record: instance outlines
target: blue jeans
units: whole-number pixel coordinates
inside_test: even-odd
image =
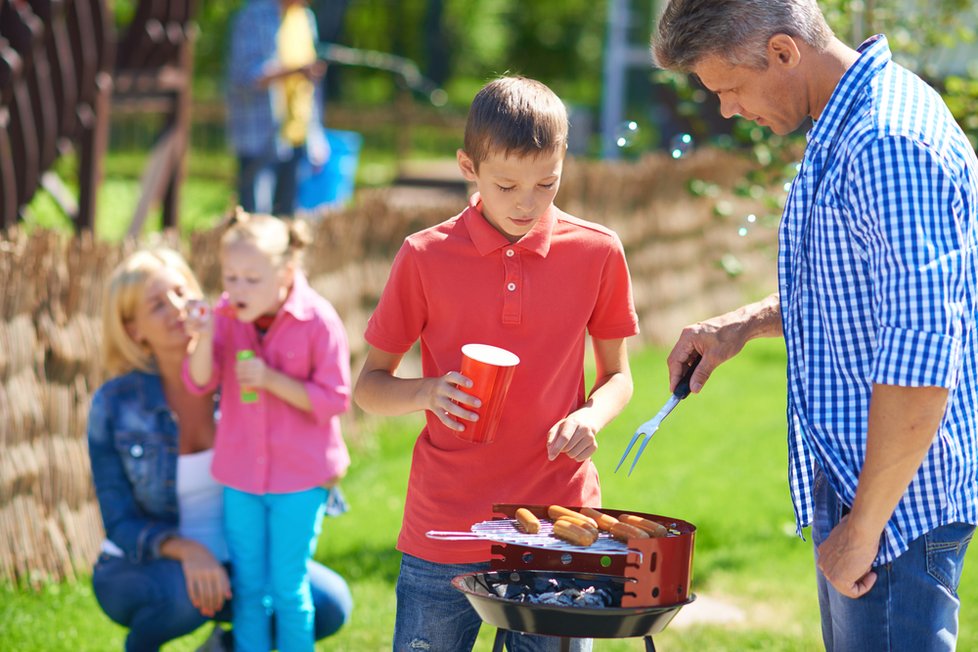
[[[913,541],[907,551],[891,562],[873,569],[879,575],[872,589],[862,597],[853,600],[837,592],[816,567],[823,639],[827,652],[859,651],[906,652],[949,651],[955,649],[958,630],[959,599],[957,589],[962,573],[965,554],[975,528],[971,524],[955,523],[936,528]],[[817,470],[814,487],[815,511],[812,533],[817,558],[817,549],[848,511],[848,507],[839,499],[822,471]]]
[[[328,490],[318,487],[304,491],[281,494],[252,494],[224,487],[224,525],[233,568],[232,585],[234,615],[233,626],[236,652],[265,652],[271,648],[269,621],[273,612],[276,623],[276,647],[282,652],[312,652],[314,647],[313,624],[313,607],[306,565],[314,551],[320,530]]]
[[[192,605],[186,590],[185,578],[180,562],[170,559],[159,559],[137,564],[126,559],[102,554],[94,568],[92,581],[95,596],[102,610],[116,623],[129,629],[125,645],[126,652],[157,652],[163,644],[191,633],[211,619],[204,616]],[[315,611],[315,635],[318,640],[336,633],[349,619],[353,603],[350,590],[346,582],[340,575],[316,562],[310,561],[307,568]],[[231,604],[226,602],[225,608],[212,619],[222,622],[230,622],[232,617]]]
[[[263,213],[281,216],[291,216],[295,211],[296,203],[298,166],[305,150],[303,146],[287,151],[284,157],[280,158],[274,154],[265,156],[239,156],[238,161],[239,167],[237,184],[238,202],[247,213]]]
[[[489,563],[457,564],[439,564],[403,554],[396,589],[397,606],[393,647],[394,652],[408,652],[416,650],[428,652],[462,652],[473,649],[482,621],[463,594],[451,586],[451,579],[460,574],[489,571]],[[560,649],[560,638],[546,636],[535,636],[511,631],[506,633],[505,646],[511,652],[555,652]],[[591,639],[574,639],[570,648],[576,652],[590,652]]]

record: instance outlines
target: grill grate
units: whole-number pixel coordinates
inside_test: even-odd
[[[483,539],[508,544],[558,551],[583,552],[607,555],[627,555],[629,551],[627,544],[613,538],[606,532],[600,532],[597,541],[590,546],[578,546],[553,536],[553,522],[547,519],[540,519],[541,529],[537,534],[529,534],[519,529],[515,519],[495,519],[476,523],[471,528],[471,532],[430,531],[426,534],[430,538],[444,540],[460,540]]]

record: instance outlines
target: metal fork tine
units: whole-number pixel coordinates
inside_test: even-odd
[[[646,434],[633,460],[627,475],[630,476],[638,461],[642,455],[647,445],[651,439],[656,430],[652,430]]]
[[[632,438],[625,450],[622,456],[615,469],[616,473],[622,465],[632,449],[641,434],[643,434],[640,427],[635,433]]]

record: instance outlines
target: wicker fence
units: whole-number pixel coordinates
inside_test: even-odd
[[[87,407],[92,393],[105,378],[100,361],[100,293],[109,272],[136,244],[108,245],[85,235],[73,238],[49,232],[10,232],[0,239],[0,486],[0,579],[33,587],[47,581],[74,578],[76,572],[87,572],[103,535],[90,478],[85,438]],[[687,159],[649,158],[635,164],[568,163],[558,203],[569,212],[608,225],[621,235],[629,261],[642,328],[641,342],[669,343],[684,323],[731,308],[774,287],[774,229],[755,229],[748,238],[738,236],[736,221],[719,213],[742,215],[763,210],[757,202],[732,191],[750,169],[750,164],[729,154],[703,151]],[[362,195],[353,207],[330,214],[313,223],[314,242],[305,262],[312,285],[335,304],[350,334],[354,371],[364,351],[362,332],[385,283],[393,254],[406,235],[458,212],[458,200],[407,209],[387,190]],[[184,250],[207,291],[215,294],[219,281],[214,231],[194,235],[186,247],[173,234],[162,236],[168,243]],[[686,188],[694,177],[716,185],[718,194],[694,196]],[[355,416],[349,417],[350,432],[355,432]],[[727,210],[717,212],[719,201],[726,202]]]

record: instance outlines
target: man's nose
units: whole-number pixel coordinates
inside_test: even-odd
[[[723,117],[727,119],[733,118],[733,117],[742,113],[741,108],[737,102],[729,98],[720,98],[720,112]]]

